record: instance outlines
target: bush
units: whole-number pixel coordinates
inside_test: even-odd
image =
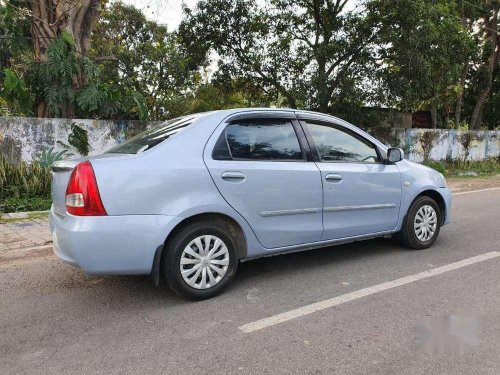
[[[446,164],[447,173],[450,175],[458,175],[465,172],[474,172],[481,176],[500,174],[500,157],[492,157],[487,159],[481,160],[463,161],[465,160],[456,160],[448,161]]]
[[[463,149],[464,154],[463,158],[466,162],[469,157],[471,148],[473,141],[473,133],[468,131],[458,135],[458,140],[461,145]]]
[[[439,172],[448,176],[460,176],[467,175],[468,171],[473,178],[477,173],[477,176],[487,176],[500,174],[500,157],[492,157],[484,160],[472,160],[470,161],[461,159],[441,161],[429,160],[425,161],[423,164]]]
[[[432,160],[428,160],[423,164],[443,174],[447,173],[446,172],[446,167],[444,163],[437,161]]]
[[[422,154],[424,161],[425,162],[426,162],[430,159],[430,155],[435,143],[439,138],[439,132],[432,130],[426,130],[420,134],[419,139],[422,149]]]
[[[12,163],[0,154],[0,211],[7,212],[12,210],[17,211],[25,209],[32,210],[46,209],[51,206],[46,202],[50,202],[51,184],[51,176],[50,169],[42,167],[38,161],[34,161],[30,164],[23,162],[16,164]]]
[[[35,211],[42,211],[49,210],[51,206],[51,198],[43,197],[39,197],[17,198],[12,197],[5,199],[0,205],[0,212],[12,212]]]

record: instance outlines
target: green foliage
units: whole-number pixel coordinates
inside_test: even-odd
[[[242,93],[228,90],[223,87],[210,84],[203,84],[198,87],[193,96],[193,98],[187,100],[188,111],[192,113],[232,108],[240,108],[247,107],[248,103]]]
[[[34,101],[34,97],[30,92],[29,88],[28,88],[24,78],[18,75],[14,70],[8,68],[3,70],[3,87],[0,88],[0,97],[6,103],[6,108],[3,112],[8,115],[12,113],[17,114],[30,116],[33,113],[29,110],[32,108]]]
[[[363,103],[367,90],[360,90],[362,81],[371,65],[369,50],[374,37],[374,24],[361,13],[345,9],[346,2],[306,1],[278,0],[263,4],[242,0],[204,0],[198,2],[194,10],[185,9],[186,15],[179,29],[180,40],[192,56],[204,57],[215,51],[219,57],[219,70],[233,77],[253,82],[277,105],[317,109],[324,112],[335,110],[350,102]]]
[[[455,103],[457,95],[464,90],[459,81],[464,65],[477,50],[477,46],[472,36],[463,26],[460,3],[455,0],[438,0],[434,1],[422,0],[396,0],[392,1],[371,0],[367,4],[371,16],[380,22],[379,44],[384,47],[379,49],[380,68],[377,73],[378,80],[381,84],[379,98],[382,103],[409,111],[433,108],[448,110]]]
[[[460,134],[459,134],[457,138],[463,149],[463,159],[466,160],[469,158],[471,146],[474,139],[474,134],[471,132],[467,131]]]
[[[68,150],[63,150],[58,152],[54,150],[54,147],[50,147],[50,148],[42,150],[41,154],[40,155],[37,159],[41,167],[46,168],[50,168],[50,167],[55,161],[62,160],[65,156],[69,156],[72,154],[68,154]]]
[[[9,0],[8,2],[4,1],[0,3],[0,88],[2,85],[4,69],[9,69],[14,72],[19,77],[26,78],[26,73],[28,68],[32,61],[33,50],[30,38],[29,40],[30,33],[31,19],[26,7],[30,6],[22,0]],[[30,110],[22,108],[24,114]]]
[[[185,99],[190,98],[199,80],[199,69],[201,64],[192,60],[190,55],[185,52],[178,42],[176,33],[170,33],[165,26],[149,21],[138,8],[118,2],[113,2],[101,12],[101,17],[96,24],[92,38],[91,56],[96,59],[101,73],[100,83],[107,93],[99,117],[111,118],[144,119],[157,120],[184,114],[189,106]]]
[[[460,159],[452,160],[438,161],[427,159],[423,164],[438,171],[443,174],[450,177],[468,177],[485,176],[500,175],[500,157],[491,157],[483,160],[466,160]]]
[[[485,102],[482,117],[482,128],[493,129],[500,127],[500,68],[496,68],[493,80],[490,94]],[[465,93],[465,100],[464,105],[466,113],[471,113],[476,103],[477,98],[480,94],[480,90],[483,89],[485,77],[481,77],[482,72],[479,70],[477,71],[472,71],[469,76],[470,82]],[[479,64],[481,61],[474,61],[475,64]]]
[[[492,157],[487,159],[481,160],[458,160],[446,161],[446,169],[447,175],[452,176],[460,176],[468,172],[476,172],[479,176],[500,175],[500,157]]]
[[[107,96],[105,92],[99,88],[96,84],[90,84],[85,87],[77,93],[76,98],[77,103],[79,108],[82,112],[92,113],[97,111],[105,100]]]
[[[132,92],[131,96],[134,104],[135,104],[135,107],[131,107],[133,111],[138,114],[138,118],[141,120],[146,120],[148,117],[148,109],[146,105],[144,96],[141,93],[137,92]]]
[[[430,130],[429,130],[422,132],[419,136],[419,140],[421,144],[422,150],[422,154],[424,161],[425,162],[429,160],[432,149],[433,148],[435,143],[439,137],[439,132]]]
[[[13,212],[36,211],[42,211],[49,210],[51,206],[52,201],[50,197],[9,197],[4,200],[0,205],[0,212],[4,212],[6,213]]]
[[[87,130],[80,126],[75,123],[72,123],[71,128],[71,132],[68,136],[68,143],[72,146],[78,151],[81,156],[87,156],[90,150],[90,147],[88,139],[88,135]]]
[[[443,175],[446,174],[446,166],[443,162],[432,160],[428,160],[423,164],[425,165],[443,174]]]
[[[468,131],[469,129],[469,123],[465,121],[462,121],[458,124],[455,123],[455,121],[449,120],[447,126],[447,128],[452,129],[456,129],[460,131]]]
[[[46,200],[50,200],[51,180],[51,173],[49,169],[43,167],[39,162],[35,160],[30,164],[23,162],[17,164],[13,164],[0,154],[0,202],[2,202],[0,209],[6,210],[13,208],[9,202],[20,202],[20,200],[29,200],[32,198],[38,198]]]
[[[191,9],[186,8],[184,18],[177,32],[169,32],[166,27],[150,20],[138,9],[120,2],[102,2],[99,15],[93,24],[89,56],[80,54],[71,35],[59,28],[47,51],[39,51],[35,62],[33,31],[36,37],[29,1],[9,0],[0,3],[0,113],[6,115],[34,115],[76,118],[145,119],[155,120],[173,117],[194,111],[247,106],[284,106],[311,109],[331,113],[365,127],[371,127],[383,121],[375,111],[365,111],[366,104],[395,108],[405,111],[431,110],[440,125],[454,127],[450,119],[457,108],[467,122],[475,125],[470,116],[481,98],[486,98],[477,118],[483,118],[482,126],[492,129],[500,126],[500,70],[496,62],[491,69],[488,63],[495,49],[495,26],[500,33],[497,0],[472,1],[450,0],[362,0],[357,2],[340,0],[273,0],[268,2],[243,0],[201,0]]]
[[[35,79],[33,85],[39,96],[43,98],[47,106],[49,116],[75,117],[78,113],[86,116],[98,110],[106,97],[106,93],[99,84],[99,71],[88,57],[80,56],[76,51],[73,37],[66,32],[62,32],[60,37],[52,41],[47,50],[47,61],[34,65]]]

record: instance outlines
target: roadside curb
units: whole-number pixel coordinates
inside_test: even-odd
[[[52,243],[47,245],[43,245],[37,246],[21,249],[13,249],[0,252],[0,265],[7,263],[10,263],[14,261],[26,259],[31,259],[35,257],[43,257],[53,254],[52,248],[53,249]]]
[[[1,219],[28,219],[30,215],[39,214],[49,213],[49,209],[44,211],[35,211],[19,212],[5,213],[0,216]]]

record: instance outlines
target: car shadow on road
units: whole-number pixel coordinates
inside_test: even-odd
[[[319,249],[280,255],[253,260],[241,263],[235,280],[223,296],[217,298],[224,299],[234,297],[234,294],[243,293],[247,289],[249,284],[264,283],[271,278],[285,278],[306,277],[308,273],[313,273],[321,270],[342,269],[342,265],[351,265],[367,258],[373,259],[404,251],[402,247],[395,241],[384,239],[376,239]],[[89,277],[82,272],[73,270],[69,278],[64,278],[62,282],[65,288],[86,288],[93,291],[84,298],[91,296],[104,304],[128,310],[141,307],[143,303],[165,307],[185,304],[186,300],[174,294],[164,284],[156,287],[148,276],[127,276]]]
[[[348,263],[361,260],[364,258],[374,258],[392,253],[398,253],[404,250],[400,244],[391,239],[375,239],[334,246],[274,256],[266,257],[246,262],[242,262],[239,269],[237,278],[251,278],[260,274],[269,272],[280,273],[299,273],[299,274],[322,267],[340,266],[344,263]]]

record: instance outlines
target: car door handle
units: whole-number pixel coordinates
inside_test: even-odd
[[[241,182],[245,181],[246,177],[243,173],[237,172],[232,172],[226,171],[228,172],[223,172],[221,176],[222,179],[229,182]]]
[[[327,174],[325,177],[325,179],[329,182],[338,182],[342,181],[342,176],[339,174]]]

